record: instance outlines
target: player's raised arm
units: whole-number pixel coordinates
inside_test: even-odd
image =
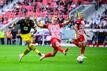
[[[15,28],[19,26],[20,25],[22,20],[18,20],[17,22],[13,23],[12,28],[14,27]]]
[[[75,16],[71,16],[71,18],[66,20],[65,22],[61,24],[62,27],[67,25],[71,22],[73,21],[74,17]]]
[[[37,26],[41,28],[45,28],[43,23],[40,21],[38,23],[36,19],[34,19],[35,22]]]
[[[16,25],[16,23],[13,23],[12,27],[15,27]]]
[[[75,23],[73,28],[74,28],[76,35],[77,39],[78,37],[78,27],[77,29],[78,25]]]

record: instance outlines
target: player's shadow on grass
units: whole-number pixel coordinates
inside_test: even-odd
[[[33,64],[70,64],[71,62],[71,64],[75,62],[63,60],[51,60],[45,59],[47,60],[39,61],[40,60],[32,61],[28,60],[30,61],[24,61],[24,60],[18,63],[23,64],[30,64],[28,63]]]

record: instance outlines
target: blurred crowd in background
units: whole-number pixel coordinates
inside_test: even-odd
[[[82,4],[83,4],[87,3],[85,4],[95,3],[96,7],[100,7],[100,6],[102,2],[102,0],[47,0],[49,1],[45,0],[21,0],[17,1],[16,3],[14,3],[12,7],[7,9],[6,11],[4,10],[2,10],[2,13],[0,15],[0,27],[3,25],[7,24],[14,19],[18,17],[18,18],[21,17],[29,16],[30,17],[37,17],[35,18],[41,17],[43,18],[45,22],[50,22],[51,17],[54,15],[58,15],[59,19],[59,22],[63,22],[68,16],[69,12],[76,8],[77,7]],[[4,3],[3,5],[13,2],[13,0],[1,0],[5,2]],[[102,20],[102,18],[98,16],[98,17],[95,18],[97,19],[93,18],[92,21],[93,23],[96,23],[94,22],[93,21],[96,20]],[[93,27],[97,27],[95,25],[93,26],[93,24],[89,25],[92,27]],[[89,21],[88,23],[90,23]]]
[[[38,18],[38,19],[42,18],[42,19],[44,23],[44,24],[51,21],[51,17],[54,15],[57,15],[58,17],[58,22],[60,23],[64,22],[64,20],[68,18],[68,16],[69,12],[76,8],[82,4],[87,4],[94,3],[95,5],[95,9],[98,10],[99,6],[100,8],[104,0],[19,0],[12,5],[13,6],[5,10],[3,9],[7,4],[7,6],[13,2],[15,0],[0,0],[0,8],[2,13],[0,15],[0,28],[5,25],[7,24],[16,18],[19,18],[27,16],[28,17]],[[107,29],[107,10],[106,7],[102,15],[96,15],[96,17],[91,18],[91,20],[90,21],[86,20],[85,21],[86,28],[99,29]],[[17,44],[17,38],[19,42],[18,44],[22,44],[22,40],[21,39],[17,34],[18,31],[14,29],[11,29],[11,27],[8,27],[8,31],[4,32],[6,31],[0,30],[0,41],[1,39],[0,43],[3,44]],[[107,39],[106,35],[107,33],[105,32],[94,32],[95,35],[93,37],[91,41],[91,43],[96,44],[100,43],[105,45],[107,43]],[[34,42],[38,42],[38,44],[42,44],[42,36],[38,35],[37,35],[34,40]],[[49,41],[47,41],[46,44],[49,44]],[[44,37],[47,38],[47,35]],[[105,35],[102,35],[103,34]]]

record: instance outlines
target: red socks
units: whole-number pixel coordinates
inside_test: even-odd
[[[64,48],[63,50],[61,46],[56,47],[58,48],[58,52],[59,50],[62,54],[64,52]]]
[[[85,47],[81,47],[81,54],[84,54],[85,50]]]

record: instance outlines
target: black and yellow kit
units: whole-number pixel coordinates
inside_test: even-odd
[[[33,20],[28,19],[26,20],[27,19],[24,19],[20,20],[15,24],[19,26],[20,30],[20,35],[22,39],[24,42],[28,41],[28,40],[32,42],[32,38],[30,34],[31,29],[34,28],[34,24]]]
[[[37,53],[37,54],[41,56],[41,53],[33,46],[32,41],[32,37],[30,33],[31,29],[33,28],[35,31],[36,29],[34,25],[34,21],[29,19],[23,19],[19,20],[16,24],[16,27],[17,25],[19,30],[20,28],[20,35],[23,41],[28,44],[28,46],[25,50],[21,55],[20,61],[22,57],[27,54],[32,50]]]

